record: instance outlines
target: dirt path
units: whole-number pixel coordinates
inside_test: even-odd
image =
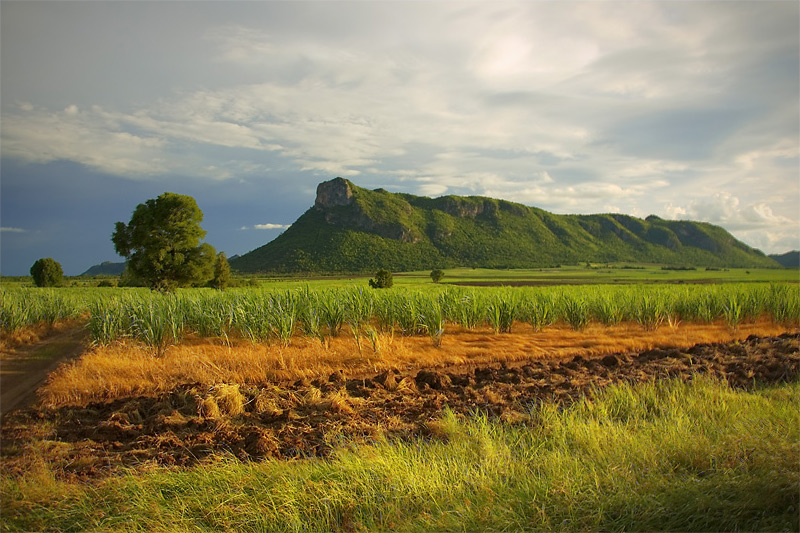
[[[33,403],[36,391],[45,381],[49,373],[56,369],[60,363],[77,356],[85,350],[86,333],[83,327],[75,327],[48,337],[32,345],[12,350],[3,350],[0,356],[0,416],[4,417],[11,410],[27,407]]]

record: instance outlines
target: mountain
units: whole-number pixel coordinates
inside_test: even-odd
[[[123,262],[117,263],[106,261],[100,264],[92,266],[88,270],[81,274],[81,276],[98,276],[102,275],[117,276],[122,274],[127,263]]]
[[[776,261],[781,265],[786,268],[800,268],[800,251],[791,251],[783,254],[769,255],[769,257]]]
[[[778,267],[774,260],[737,240],[724,229],[707,223],[665,220],[652,215],[644,219],[618,214],[579,215],[556,215],[540,209],[508,201],[476,196],[447,196],[432,198],[360,188],[341,177],[319,184],[315,204],[277,238],[261,247],[230,261],[231,267],[241,272],[275,271],[280,272],[369,272],[381,268],[404,271],[461,266],[496,268],[531,268],[583,262],[615,262],[624,261],[689,266],[735,267]]]

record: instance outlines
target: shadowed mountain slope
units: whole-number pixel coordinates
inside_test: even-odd
[[[104,275],[113,276],[117,276],[122,274],[126,266],[126,262],[113,262],[105,261],[105,262],[92,266],[79,276],[100,276]]]
[[[782,266],[786,268],[800,268],[800,251],[795,250],[781,254],[770,255],[768,256],[774,260]]]

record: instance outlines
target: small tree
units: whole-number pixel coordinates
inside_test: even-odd
[[[435,283],[439,283],[444,276],[444,272],[440,269],[434,269],[430,274],[431,280]]]
[[[41,287],[50,287],[59,285],[63,283],[63,271],[61,265],[53,259],[48,257],[37,260],[30,269],[30,273],[36,286]]]
[[[391,288],[393,285],[393,277],[391,272],[385,269],[381,269],[376,272],[374,279],[370,279],[369,282],[370,287],[375,288]]]
[[[204,284],[214,276],[214,259],[217,252],[208,243],[199,244],[206,233],[200,226],[203,214],[192,197],[166,192],[157,198],[138,205],[128,225],[118,221],[112,238],[117,253],[128,259],[128,270],[133,277],[140,279],[152,289],[167,292],[179,287]]]
[[[216,257],[214,268],[214,276],[211,282],[211,286],[219,290],[224,290],[228,285],[230,281],[231,272],[229,263],[224,252],[219,252]]]

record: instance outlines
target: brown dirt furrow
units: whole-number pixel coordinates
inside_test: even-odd
[[[687,349],[670,348],[592,357],[576,357],[467,368],[415,370],[405,374],[391,370],[367,378],[349,379],[339,371],[324,379],[242,386],[234,384],[185,385],[156,397],[134,397],[81,407],[16,411],[5,418],[3,425],[2,470],[11,473],[24,471],[31,455],[44,453],[60,475],[90,478],[106,475],[122,466],[161,465],[189,466],[227,452],[243,460],[326,456],[343,441],[369,441],[384,436],[400,438],[436,434],[436,420],[446,408],[458,414],[480,411],[509,422],[526,420],[531,406],[542,401],[569,402],[612,383],[637,382],[669,378],[689,380],[698,375],[714,376],[740,388],[789,381],[800,378],[800,334],[786,334],[774,337],[752,336],[741,342],[696,345]]]

